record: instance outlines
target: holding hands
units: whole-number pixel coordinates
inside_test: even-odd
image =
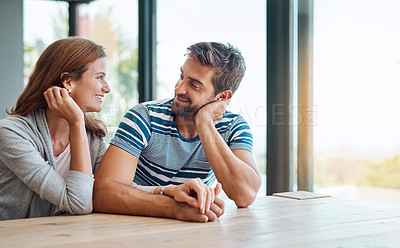
[[[198,178],[195,179],[191,179],[183,184],[176,186],[166,186],[162,191],[163,194],[173,197],[176,201],[182,203],[187,203],[183,205],[181,204],[184,209],[190,211],[181,211],[176,214],[178,219],[189,219],[194,218],[185,215],[194,214],[199,215],[199,222],[213,221],[218,218],[223,214],[224,210],[224,203],[221,199],[217,198],[222,189],[221,185],[219,182],[214,189],[206,185]]]

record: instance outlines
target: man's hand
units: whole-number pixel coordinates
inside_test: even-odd
[[[213,122],[214,123],[222,118],[224,114],[226,111],[227,106],[229,105],[230,99],[226,100],[224,100],[214,101],[207,104],[200,108],[194,117],[194,120],[196,124],[200,123],[204,123],[204,121],[208,121],[212,120]]]
[[[210,207],[210,211],[207,212],[203,214],[200,213],[198,208],[191,206],[186,203],[181,203],[177,202],[177,207],[173,209],[175,210],[174,217],[177,219],[186,221],[207,222],[214,221],[221,216],[224,212],[225,203],[220,199],[219,198],[215,198],[213,203],[212,203]]]

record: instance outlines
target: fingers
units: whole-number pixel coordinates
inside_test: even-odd
[[[211,205],[214,201],[215,196],[214,195],[214,190],[207,186],[205,187],[206,191],[206,195],[205,210],[206,213],[210,211],[210,207]]]
[[[181,185],[176,187],[173,194],[174,199],[179,202],[185,202],[190,205],[199,209],[202,214],[209,212],[212,205],[216,197],[221,191],[222,188],[219,182],[214,189],[211,188],[206,185],[198,178],[194,179],[191,179]]]
[[[189,182],[189,186],[191,186],[191,189],[195,191],[197,195],[197,198],[198,206],[200,210],[200,212],[204,214],[205,212],[207,198],[207,194],[205,186],[201,179],[197,178],[196,179],[192,179],[187,182]]]
[[[176,218],[181,220],[190,221],[200,222],[204,223],[208,221],[209,221],[209,219],[207,215],[203,214],[200,213],[198,208],[195,208],[185,203],[178,203],[177,208],[179,209],[176,213]]]
[[[224,209],[225,205],[224,201],[218,198],[215,198],[214,202],[212,203],[210,207],[210,211],[209,211],[204,214],[208,217],[208,221],[213,221],[220,217],[224,212]]]
[[[61,88],[56,86],[53,86],[45,91],[43,94],[48,106],[48,108],[58,115],[65,119],[70,123],[80,122],[84,121],[84,115],[82,111],[75,101],[70,97],[68,92],[65,88]]]
[[[204,191],[208,192],[206,199],[206,203],[210,205],[206,207],[207,211],[202,212],[199,207],[195,207],[186,203],[178,203],[182,207],[181,211],[177,211],[178,215],[177,216],[178,219],[193,221],[200,222],[214,221],[218,218],[224,213],[224,209],[225,205],[224,201],[216,197],[215,193],[219,194],[221,190],[221,185],[219,184],[213,189],[209,188],[211,187],[206,186]],[[194,186],[194,182],[192,182],[190,186]]]
[[[215,186],[214,191],[215,197],[218,196],[222,189],[222,185],[219,183],[217,183],[216,188]]]
[[[191,196],[183,189],[178,186],[175,190],[176,192],[174,195],[174,199],[179,202],[185,202],[194,207],[198,208],[199,206],[197,199]]]
[[[224,213],[225,204],[224,201],[218,198],[215,198],[215,199],[212,205],[211,206],[210,210],[215,213],[218,218]]]
[[[181,185],[177,186],[174,190],[173,196],[176,201],[181,202],[185,202],[194,207],[198,208],[199,210],[204,212],[205,202],[206,196],[204,187],[200,179],[191,179]]]
[[[43,94],[48,105],[50,109],[57,109],[58,107],[62,107],[63,103],[63,97],[64,99],[68,96],[69,96],[68,92],[66,89],[55,86],[53,86],[45,91]]]

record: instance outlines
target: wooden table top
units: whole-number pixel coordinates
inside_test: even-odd
[[[346,200],[334,197],[308,200],[298,200],[271,196],[267,197],[259,197],[249,208],[237,209],[231,200],[226,202],[226,213],[215,222],[203,223],[192,223],[172,219],[104,214],[94,214],[79,216],[60,216],[4,221],[0,221],[0,247],[141,247],[187,247],[191,248],[200,247],[323,247],[400,247],[400,206],[380,204],[370,202],[353,200]]]

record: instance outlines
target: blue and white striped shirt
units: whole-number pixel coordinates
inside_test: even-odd
[[[121,122],[115,135],[110,143],[118,147],[139,158],[136,173],[133,182],[139,185],[148,186],[159,186],[171,184],[177,185],[183,183],[192,178],[200,178],[205,184],[210,185],[215,181],[215,177],[201,144],[199,137],[191,139],[185,139],[180,133],[174,120],[174,116],[171,109],[173,99],[168,99],[142,103],[131,108],[125,115]],[[245,120],[239,115],[227,111],[222,118],[215,125],[217,130],[228,145],[231,150],[238,149],[244,149],[251,152],[253,144],[250,129]]]

